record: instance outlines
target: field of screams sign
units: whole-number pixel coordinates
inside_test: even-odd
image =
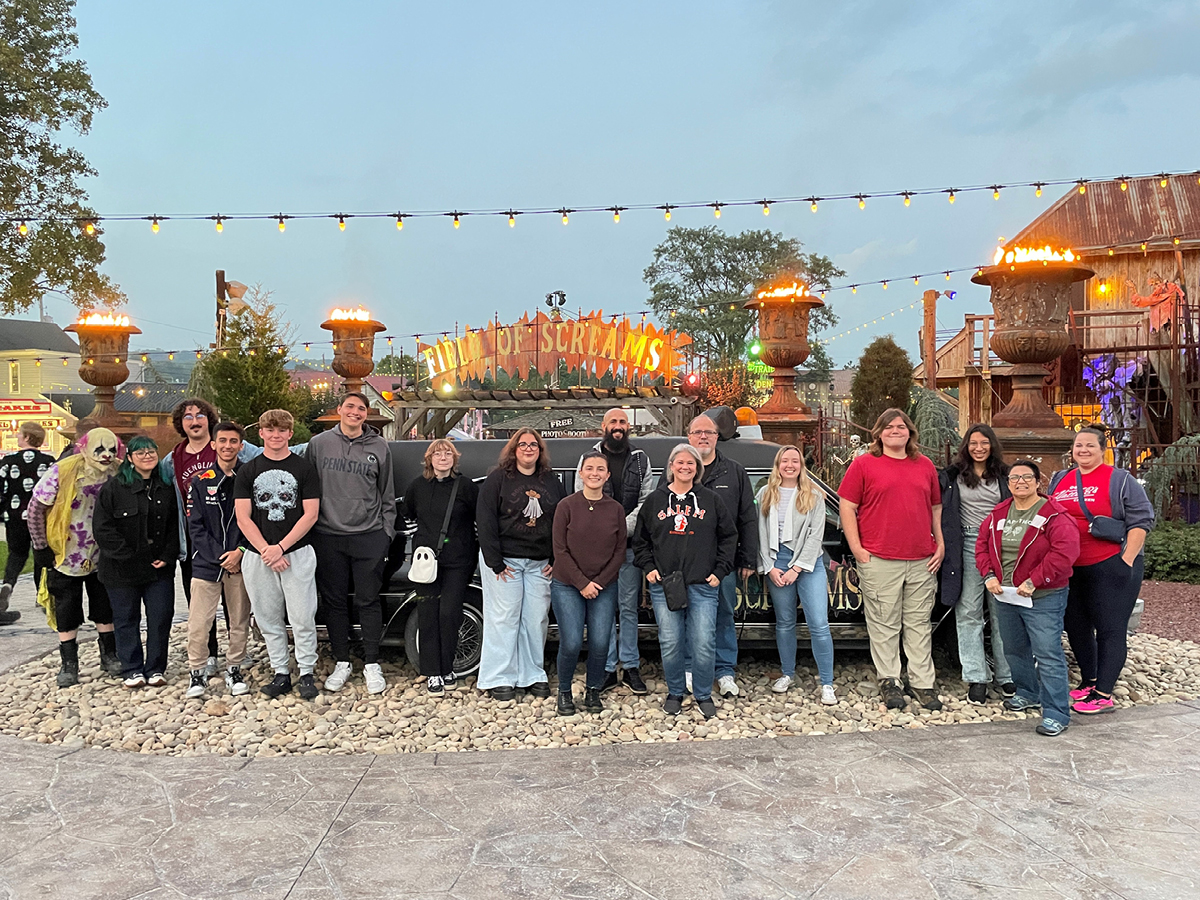
[[[556,370],[560,360],[565,361],[569,370],[582,370],[598,377],[607,374],[633,379],[645,375],[669,375],[682,363],[680,349],[690,343],[692,338],[679,332],[662,330],[650,323],[632,324],[629,319],[605,318],[602,312],[596,311],[577,320],[556,320],[540,312],[531,319],[528,314],[512,325],[490,323],[484,328],[470,329],[460,336],[446,336],[431,344],[418,343],[418,351],[433,386],[438,387],[447,380],[461,382],[471,379],[481,379],[500,370],[507,374],[524,376],[532,370],[547,375]]]

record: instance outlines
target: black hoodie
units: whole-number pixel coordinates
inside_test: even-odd
[[[737,523],[728,507],[713,490],[697,484],[683,497],[676,496],[667,485],[662,485],[645,500],[639,513],[633,540],[635,563],[645,572],[657,569],[662,577],[673,571],[682,571],[687,584],[704,583],[710,574],[722,579],[733,570],[738,541]]]

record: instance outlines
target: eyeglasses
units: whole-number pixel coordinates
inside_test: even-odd
[[[1022,475],[1014,475],[1010,474],[1008,477],[1008,482],[1018,483],[1027,482],[1031,483],[1037,481],[1037,477],[1032,474]]]
[[[704,430],[698,429],[689,431],[689,435],[706,436],[710,437],[718,435],[718,432],[714,430]]]
[[[434,451],[431,455],[433,457],[443,457],[441,456],[453,457],[453,451],[444,449]]]
[[[137,450],[131,451],[131,456],[143,457],[158,456],[158,451],[154,448],[143,448]]]
[[[192,421],[207,420],[207,417],[205,413],[197,413],[195,414],[187,414],[183,416],[183,421],[186,422]]]
[[[520,442],[516,445],[518,449],[526,450],[530,450],[539,449],[539,445],[535,442]]]

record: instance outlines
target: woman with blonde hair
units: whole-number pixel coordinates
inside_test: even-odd
[[[837,700],[833,686],[833,644],[828,622],[828,596],[827,561],[823,549],[826,514],[824,498],[820,488],[809,478],[800,448],[786,444],[777,453],[767,483],[758,493],[759,572],[767,576],[767,585],[776,620],[776,638],[783,675],[771,685],[774,692],[785,693],[795,681],[797,608],[802,606],[821,685],[821,703],[835,706]]]
[[[437,575],[433,582],[417,585],[419,672],[426,677],[428,693],[437,695],[454,686],[457,678],[453,665],[456,654],[466,592],[475,568],[478,546],[475,529],[475,518],[478,490],[474,482],[458,473],[460,453],[450,440],[437,439],[430,442],[425,452],[423,471],[406,489],[402,514],[417,527],[411,546],[432,548],[437,557]]]

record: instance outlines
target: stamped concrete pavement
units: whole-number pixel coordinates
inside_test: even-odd
[[[1056,740],[1035,736],[1032,721],[851,735],[482,753],[267,759],[169,758],[87,749],[75,751],[0,737],[0,894],[11,897],[66,898],[445,898],[808,898],[1111,898],[1176,900],[1200,895],[1199,703],[1155,706],[1078,723]],[[0,664],[16,650],[15,635],[0,635]]]

